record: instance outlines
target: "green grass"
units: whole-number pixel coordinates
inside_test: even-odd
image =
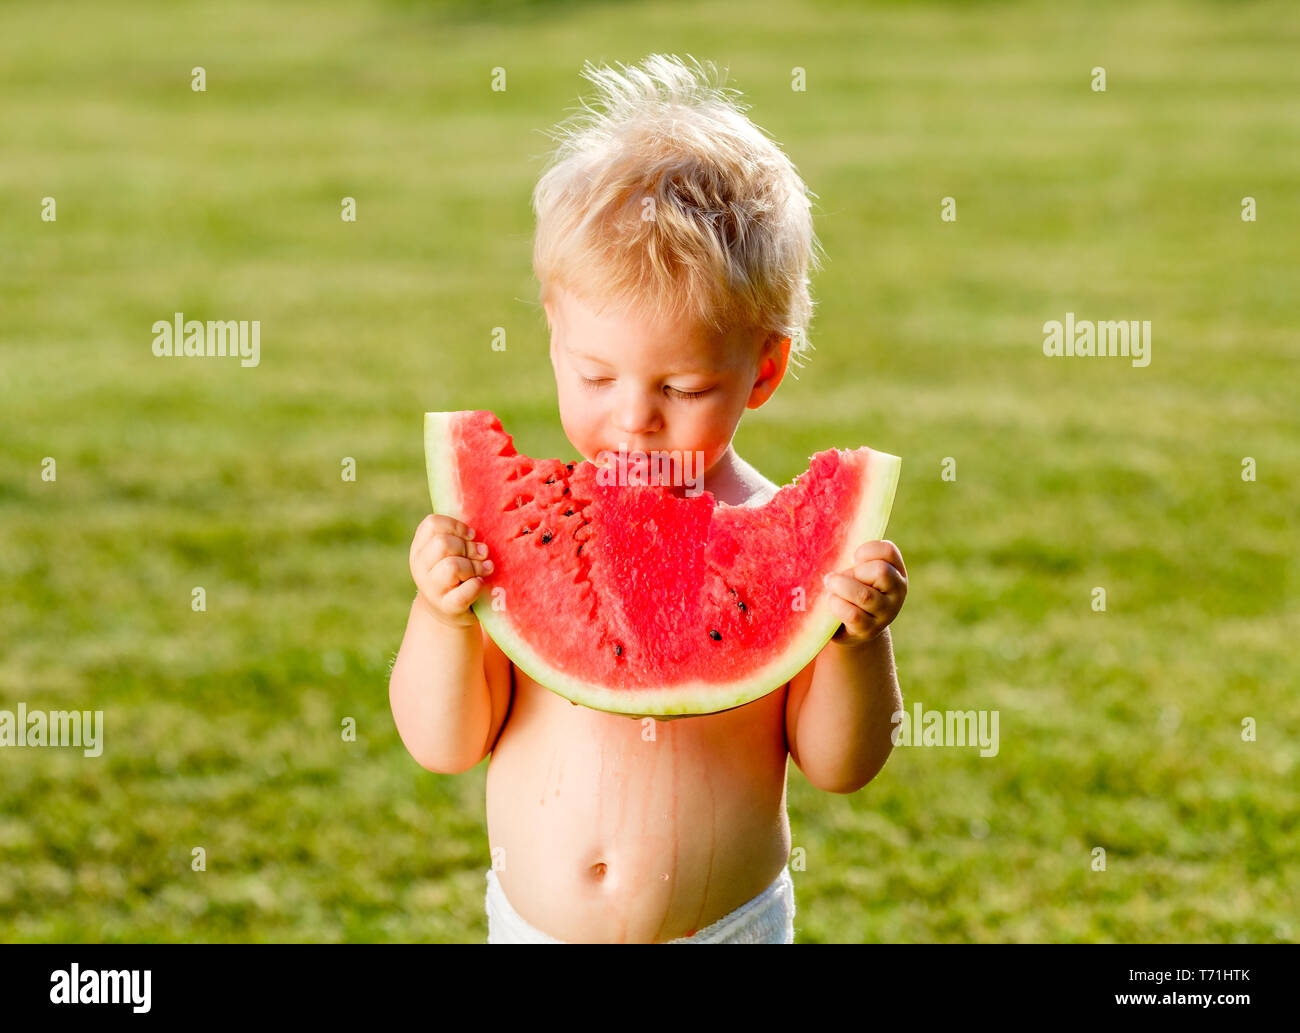
[[[530,454],[573,455],[560,427],[530,264],[530,195],[552,126],[576,101],[584,59],[634,61],[656,49],[716,58],[819,196],[815,216],[825,250],[811,363],[739,427],[737,449],[776,482],[789,481],[818,449],[869,444],[905,457],[890,536],[907,557],[911,595],[892,632],[905,700],[936,709],[998,709],[1001,752],[901,747],[859,795],[822,794],[790,768],[798,941],[1263,941],[1300,939],[1296,513],[1300,510],[1300,423],[1296,403],[1300,174],[1300,19],[1290,3],[953,4],[748,3],[738,25],[732,3],[526,4],[445,3],[217,4],[10,4],[0,39],[0,709],[102,708],[105,753],[0,749],[0,939],[26,941],[484,941],[484,771],[435,777],[408,757],[393,727],[385,683],[412,593],[406,566],[410,532],[428,508],[420,434],[424,410],[493,408]],[[262,321],[262,365],[154,359],[150,324],[173,314]],[[1064,315],[1153,321],[1153,363],[1044,358],[1041,323]],[[358,198],[357,223],[339,220],[341,197]],[[192,66],[207,68],[207,93],[188,89]],[[1092,66],[1107,67],[1107,93],[1088,88]],[[1258,222],[1240,221],[1244,195],[1258,198]],[[939,221],[943,196],[957,198],[957,223]],[[43,196],[57,198],[57,223],[39,220]],[[487,88],[494,66],[509,72],[504,94]],[[1241,481],[1241,457],[1257,459],[1258,481]],[[790,90],[792,67],[807,68],[807,92]],[[1091,611],[1092,587],[1107,589],[1107,612]],[[339,479],[344,456],[357,459],[356,483]],[[494,326],[508,331],[507,352],[490,350]],[[193,587],[206,588],[207,612],[190,610]],[[40,480],[44,456],[57,459],[57,481]],[[940,480],[944,456],[957,459],[957,481]]]

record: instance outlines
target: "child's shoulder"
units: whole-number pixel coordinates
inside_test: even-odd
[[[735,500],[732,504],[744,507],[762,507],[780,491],[779,487],[762,474],[757,468],[739,457],[736,457],[735,475],[733,479],[734,491],[727,493],[734,496]]]
[[[780,490],[778,486],[760,474],[754,482],[748,486],[750,491],[748,498],[741,504],[746,507],[761,507],[771,500]]]

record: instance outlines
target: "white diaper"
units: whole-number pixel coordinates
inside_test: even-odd
[[[783,868],[772,884],[757,896],[722,918],[691,936],[666,941],[670,943],[757,943],[790,944],[794,942],[793,920],[795,912],[793,882],[787,868]],[[566,942],[550,936],[534,928],[517,913],[506,896],[493,869],[486,871],[487,890],[485,904],[489,927],[488,944],[515,943],[559,944]]]

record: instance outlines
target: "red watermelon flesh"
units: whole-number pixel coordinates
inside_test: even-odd
[[[491,411],[426,413],[426,455],[433,511],[464,521],[487,546],[495,567],[473,609],[498,647],[538,683],[577,703],[619,714],[664,716],[710,713],[743,705],[778,688],[813,660],[841,623],[827,605],[823,575],[851,568],[856,548],[883,535],[902,463],[897,457],[867,448],[822,451],[812,458],[808,469],[761,508],[720,505],[709,491],[684,499],[659,486],[616,484],[593,463],[523,457]]]

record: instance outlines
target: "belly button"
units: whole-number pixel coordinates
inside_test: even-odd
[[[606,863],[602,862],[598,862],[591,867],[591,874],[597,879],[603,879],[606,873],[607,867]]]

